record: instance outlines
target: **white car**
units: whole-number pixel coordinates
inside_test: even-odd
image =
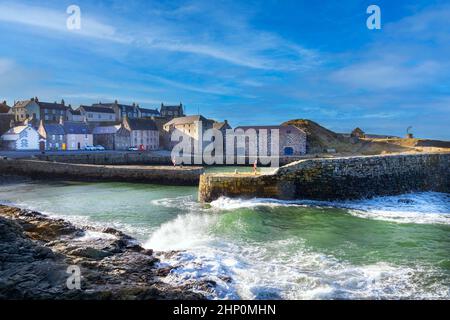
[[[128,151],[139,151],[139,148],[137,147],[130,147],[129,146]]]
[[[85,146],[84,150],[89,151],[95,151],[96,150],[94,146]]]
[[[99,145],[97,145],[96,147],[95,145],[95,150],[98,151],[105,151],[105,148],[103,146]]]

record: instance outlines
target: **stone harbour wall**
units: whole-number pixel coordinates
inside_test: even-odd
[[[52,162],[32,160],[0,159],[0,175],[11,175],[24,176],[36,179],[57,179],[87,181],[106,181],[129,182],[137,182],[152,183],[170,185],[198,185],[200,175],[205,171],[202,167],[186,167],[182,168],[178,167],[162,166],[109,166],[82,164],[76,164]]]
[[[64,163],[86,164],[107,165],[172,165],[171,157],[162,155],[160,156],[145,152],[125,152],[105,152],[95,153],[95,152],[75,154],[71,153],[59,154],[49,154],[37,155],[36,158],[43,161],[52,161]]]
[[[208,174],[200,176],[199,201],[210,202],[222,196],[231,197],[250,198],[257,197],[281,199],[309,199],[324,200],[353,199],[387,195],[392,195],[415,191],[427,191],[450,192],[450,154],[446,153],[434,154],[405,154],[393,155],[348,157],[342,158],[301,160],[279,168],[274,174],[257,176]]]

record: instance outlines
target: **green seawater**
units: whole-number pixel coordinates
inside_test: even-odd
[[[121,183],[30,182],[0,185],[0,202],[32,209],[82,225],[110,226],[136,237],[144,246],[161,251],[180,250],[178,255],[162,259],[162,263],[168,263],[179,267],[166,280],[175,283],[188,279],[206,279],[215,281],[217,285],[208,295],[212,299],[409,299],[450,299],[450,194],[420,193],[367,200],[329,203],[309,201],[287,202],[265,199],[242,200],[236,199],[220,199],[207,206],[197,203],[197,188]]]

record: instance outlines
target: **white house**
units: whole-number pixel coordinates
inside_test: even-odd
[[[1,137],[2,146],[6,149],[11,150],[40,150],[40,140],[41,138],[37,130],[36,130],[30,125],[23,125],[21,126],[17,126],[10,129],[4,134]]]

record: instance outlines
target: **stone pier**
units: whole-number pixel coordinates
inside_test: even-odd
[[[280,168],[272,174],[254,176],[241,174],[205,174],[200,177],[199,200],[203,202],[210,202],[222,196],[238,198],[270,198],[291,200],[298,199],[332,200],[343,199],[354,199],[386,195],[392,195],[416,191],[427,191],[450,192],[450,153],[422,153],[420,154],[407,154],[347,157],[328,159],[312,159],[298,161]]]
[[[50,179],[67,180],[90,181],[138,182],[171,185],[190,185],[194,186],[198,185],[199,178],[205,170],[201,167],[182,167],[184,168],[169,166],[136,166],[128,165],[124,166],[104,165],[77,164],[32,160],[6,159],[0,159],[0,175],[15,175],[28,177],[36,179]]]

